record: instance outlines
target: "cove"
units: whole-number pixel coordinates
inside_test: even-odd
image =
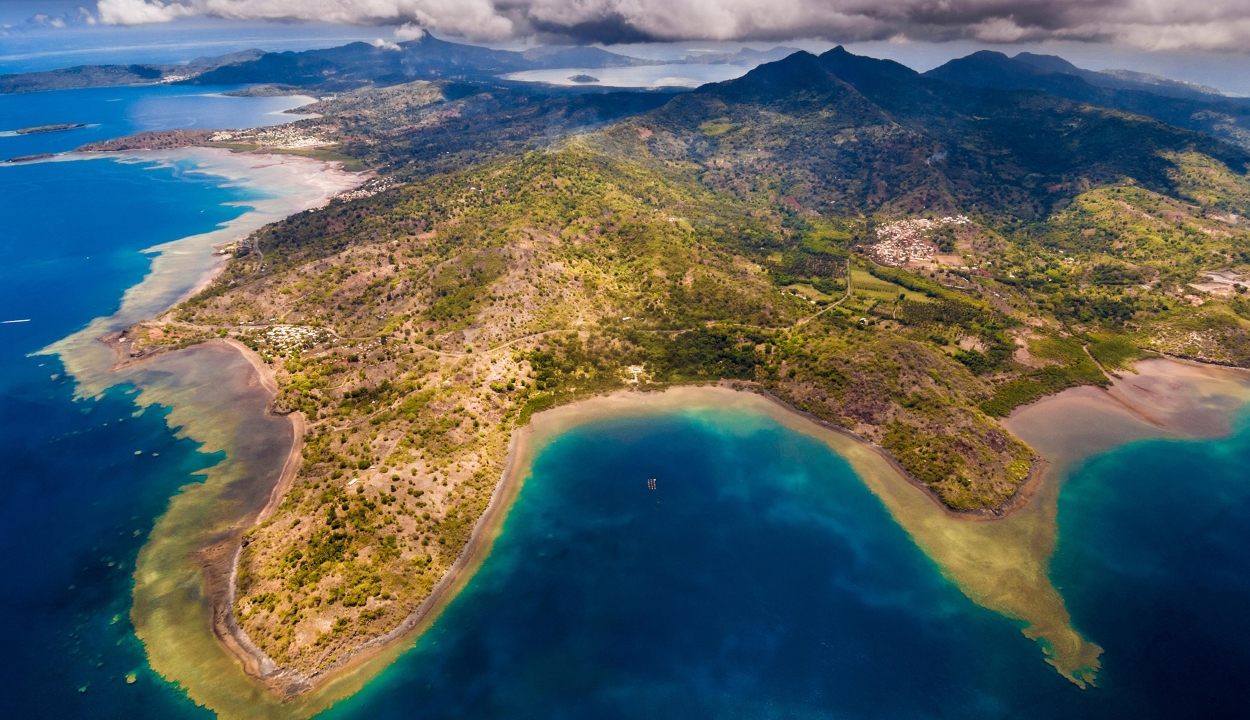
[[[326,717],[663,717],[915,717],[919,715],[991,717],[1045,698],[1044,718],[1060,706],[1079,707],[1085,694],[1039,660],[1036,646],[1020,632],[1022,626],[971,602],[914,543],[846,461],[820,440],[785,427],[751,404],[730,408],[706,406],[593,420],[535,440],[533,463],[489,556],[467,585],[412,650],[354,697],[337,705]]]

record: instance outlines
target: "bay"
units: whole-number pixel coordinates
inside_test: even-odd
[[[310,97],[298,96],[255,98],[230,97],[223,94],[240,86],[203,87],[199,86],[160,85],[81,89],[0,95],[0,160],[31,155],[66,152],[85,144],[147,131],[183,129],[210,129],[254,127],[287,123],[303,116],[284,112],[312,101]],[[82,124],[87,126],[68,130],[27,134],[14,134],[20,129],[61,124]]]
[[[815,440],[752,414],[672,413],[593,423],[565,433],[540,452],[489,558],[462,593],[411,651],[359,694],[326,713],[332,718],[695,717],[909,718],[1120,718],[1241,717],[1248,698],[1245,607],[1250,603],[1246,543],[1250,538],[1250,486],[1242,469],[1250,458],[1250,434],[1243,423],[1232,438],[1184,443],[1153,441],[1121,447],[1075,468],[1060,497],[1061,542],[1053,566],[1079,628],[1108,649],[1098,687],[1082,691],[1045,665],[1014,622],[974,604],[944,579],[840,457]]]

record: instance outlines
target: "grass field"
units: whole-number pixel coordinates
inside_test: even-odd
[[[893,302],[898,300],[900,292],[908,300],[916,302],[929,302],[930,298],[921,293],[909,290],[893,283],[888,282],[875,277],[863,269],[852,267],[851,272],[852,296],[861,296],[867,299]]]

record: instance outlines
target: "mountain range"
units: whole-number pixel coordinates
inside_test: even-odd
[[[951,61],[924,74],[928,77],[963,86],[1009,90],[1035,90],[1076,101],[1143,115],[1177,126],[1200,131],[1250,149],[1250,99],[1225,97],[1211,88],[1129,71],[1094,72],[1078,68],[1060,57],[1022,53],[1012,57],[994,51],[982,51]]]

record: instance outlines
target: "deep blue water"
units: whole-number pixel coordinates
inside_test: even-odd
[[[1106,649],[1099,688],[1083,692],[1054,673],[1014,623],[971,603],[942,577],[839,458],[819,444],[756,417],[674,415],[599,423],[567,434],[540,455],[490,559],[417,646],[358,695],[327,713],[334,718],[917,718],[1118,718],[1245,717],[1250,701],[1250,488],[1250,427],[1217,442],[1141,442],[1088,461],[1066,484],[1060,497],[1060,538],[1053,570],[1078,627]],[[0,167],[0,320],[31,319],[0,326],[0,538],[8,566],[0,581],[0,717],[207,718],[149,670],[128,619],[132,567],[138,551],[170,495],[216,459],[170,434],[158,408],[139,414],[126,386],[78,403],[55,358],[27,355],[117,308],[122,293],[148,270],[143,248],[209,229],[243,211],[245,191],[175,168],[96,160]],[[99,122],[117,135],[137,127],[135,117],[182,118],[184,96],[151,87],[112,103],[77,103],[83,92],[2,98],[5,123]],[[0,155],[30,153],[11,144],[26,138],[0,138]],[[259,111],[230,115],[236,125],[266,117]],[[198,98],[207,119],[219,98]],[[61,149],[84,142],[64,134]]]
[[[1250,453],[1250,424],[1244,416],[1237,432],[1230,438],[1209,442],[1144,442],[1089,460],[1063,488],[1060,509],[1060,543],[1051,574],[1066,596],[1078,626],[1086,628],[1106,650],[1102,684],[1128,708],[1138,708],[1141,717],[1215,717],[1242,718],[1250,716]]]
[[[605,422],[568,433],[541,454],[492,554],[470,585],[411,652],[362,693],[328,713],[334,718],[773,718],[1112,718],[1245,717],[1250,694],[1250,619],[1250,488],[1244,468],[1250,456],[1250,435],[1202,443],[1144,443],[1118,450],[1079,468],[1062,494],[1056,575],[1079,627],[1107,649],[1099,688],[1081,691],[1054,672],[1015,624],[970,602],[940,575],[841,459],[819,443],[764,420],[744,435],[741,417],[668,417]],[[658,478],[654,493],[644,482]]]
[[[221,94],[236,87],[166,86],[99,88],[0,95],[0,160],[21,156],[69,151],[87,143],[153,130],[239,128],[286,123],[302,116],[281,112],[305,102],[293,97],[256,98],[227,97]],[[18,135],[4,134],[23,128],[47,125],[87,123],[89,127],[55,132]]]
[[[0,659],[0,716],[8,718],[168,718],[208,716],[149,671],[128,619],[132,566],[146,535],[174,492],[218,459],[198,452],[195,442],[175,439],[164,423],[164,411],[154,408],[137,415],[131,387],[118,386],[99,398],[77,401],[56,357],[28,355],[117,309],[124,290],[142,280],[151,262],[141,249],[208,230],[245,212],[250,191],[177,167],[92,160],[0,166],[0,321],[30,320],[0,325],[0,542],[7,566],[0,582],[0,636],[6,640]],[[185,113],[212,107],[216,98],[187,99],[165,88],[111,90],[114,104],[91,90],[0,97],[0,122],[16,126],[72,121],[100,123],[95,138],[121,134],[134,130],[221,120],[213,111],[195,119]],[[247,100],[228,99],[239,125],[267,117],[267,108]],[[44,150],[65,150],[85,141],[73,132],[37,136]],[[31,153],[28,138],[0,137],[0,156]],[[134,685],[124,682],[129,672],[137,673]]]

